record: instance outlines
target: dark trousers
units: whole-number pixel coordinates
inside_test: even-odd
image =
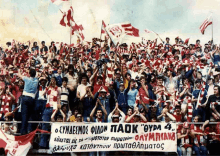
[[[43,121],[51,121],[51,117],[53,112],[53,108],[51,107],[47,108],[46,107],[43,113]],[[39,145],[42,147],[46,148],[48,146],[48,142],[50,135],[46,134],[41,134],[41,137]],[[42,125],[42,129],[48,131],[49,131],[50,127],[50,124],[48,123],[43,123]]]
[[[47,100],[36,100],[35,113],[36,114],[35,119],[37,121],[42,121],[43,112],[44,112]]]
[[[35,100],[31,97],[27,96],[23,96],[22,99],[21,107],[22,123],[21,130],[21,134],[24,135],[28,133],[28,120],[29,122],[31,118],[33,119],[34,112]]]

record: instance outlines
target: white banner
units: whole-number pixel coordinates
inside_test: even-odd
[[[131,123],[125,123],[121,124],[111,123],[92,123],[88,124],[82,123],[53,123],[52,126],[50,142],[50,149],[54,152],[79,152],[102,151],[143,151],[172,152],[176,152],[177,150],[176,123],[137,123],[139,124]]]

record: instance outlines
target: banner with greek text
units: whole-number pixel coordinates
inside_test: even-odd
[[[82,123],[53,123],[52,125],[50,143],[50,149],[54,152],[79,152],[102,151],[147,151],[176,152],[177,150],[176,123],[121,123],[123,124],[115,123],[88,123],[90,124]]]

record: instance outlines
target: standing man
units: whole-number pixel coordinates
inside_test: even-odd
[[[38,82],[39,81],[38,78],[35,78],[36,72],[36,70],[34,69],[30,69],[29,72],[30,77],[23,76],[20,72],[20,70],[19,69],[18,76],[25,82],[24,86],[23,95],[22,104],[21,102],[21,107],[22,121],[21,134],[23,135],[28,133],[27,130],[28,121],[30,118],[33,113],[34,115],[35,96],[37,92]]]

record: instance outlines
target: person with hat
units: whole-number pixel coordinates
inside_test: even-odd
[[[125,115],[119,108],[117,104],[114,109],[108,116],[108,123],[112,123],[110,122],[115,123],[124,123],[125,119]]]
[[[101,86],[97,93],[95,93],[94,98],[94,99],[98,99],[96,100],[100,102],[98,103],[102,103],[98,106],[98,109],[101,109],[101,105],[103,105],[107,112],[108,115],[111,111],[109,110],[111,110],[110,105],[110,101],[111,95],[107,95],[107,92],[104,87]]]
[[[47,95],[47,103],[46,103],[42,118],[44,122],[45,121],[51,121],[51,117],[55,109],[56,110],[57,110],[61,108],[60,101],[60,94],[61,96],[60,89],[59,91],[57,84],[56,86],[56,81],[55,77],[52,77],[49,86],[44,91],[43,95]],[[47,141],[49,136],[47,135],[42,135],[40,141],[39,145],[43,148],[46,148],[48,144],[47,145]],[[49,124],[47,123],[43,123],[42,125],[42,129],[48,131],[49,129]]]
[[[118,106],[123,113],[126,114],[128,105],[127,102],[127,95],[125,91],[124,83],[122,82],[121,81],[119,88],[119,92],[117,92],[117,97],[116,95],[117,98]]]
[[[100,101],[101,100],[97,99],[96,103],[90,114],[90,121],[93,122],[99,123],[103,123],[107,122],[107,121],[108,114],[104,106]],[[106,154],[106,152],[104,151],[100,151],[95,152],[90,152],[89,155],[100,155],[105,156]],[[94,119],[94,114],[97,117],[95,118]],[[101,106],[101,110],[100,108]]]
[[[184,156],[188,155],[186,156],[191,156],[192,152],[192,138],[191,140],[192,136],[191,133],[189,129],[189,124],[186,122],[184,122],[182,128],[183,129],[178,130],[177,135],[177,146],[178,144],[177,151],[179,156],[185,155]]]
[[[42,121],[43,112],[44,112],[47,101],[47,95],[43,93],[46,91],[47,78],[45,77],[40,77],[39,79],[39,83],[38,90],[36,96],[36,100],[35,113],[36,117],[35,115],[37,121]]]

